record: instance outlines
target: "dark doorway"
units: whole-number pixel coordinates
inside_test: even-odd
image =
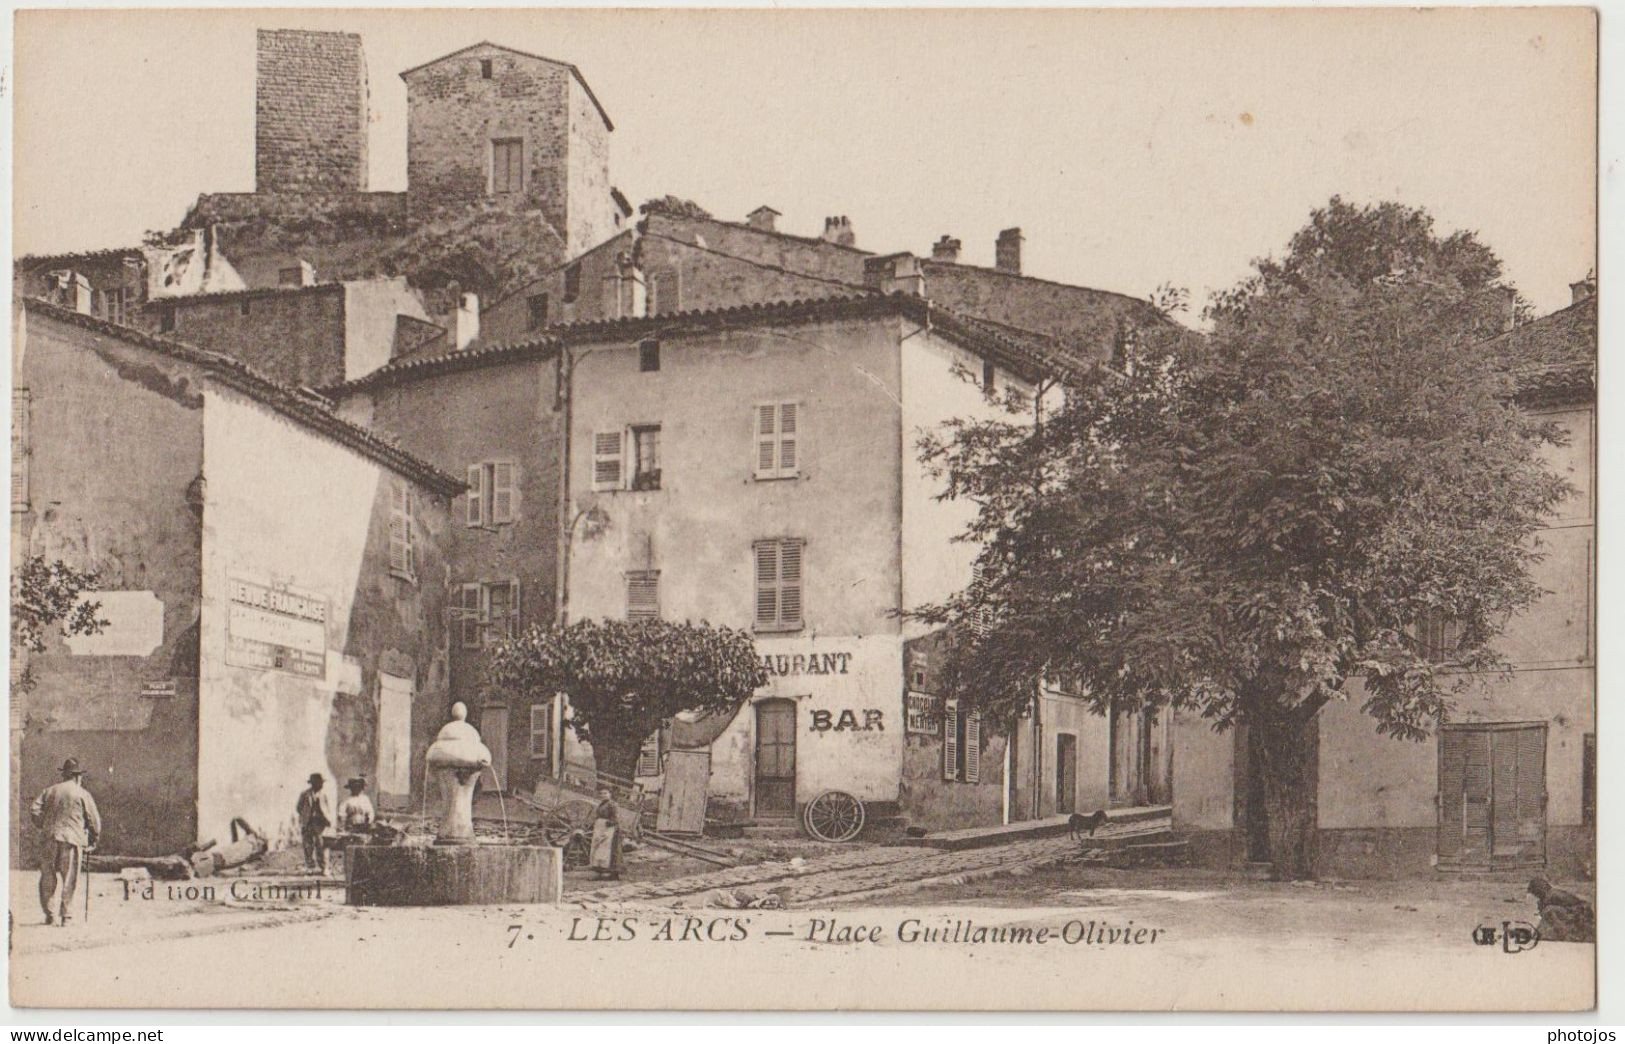
[[[792,817],[795,812],[795,731],[796,709],[793,700],[774,698],[756,703],[755,813],[758,818]]]
[[[1077,746],[1076,737],[1070,734],[1059,733],[1056,738],[1056,814],[1069,815],[1076,811],[1076,784]]]

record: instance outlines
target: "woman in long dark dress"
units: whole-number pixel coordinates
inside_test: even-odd
[[[611,791],[606,787],[599,790],[601,800],[594,813],[594,822],[590,854],[590,867],[598,876],[612,879],[619,878],[622,866],[621,833],[618,818],[618,809],[613,799]]]

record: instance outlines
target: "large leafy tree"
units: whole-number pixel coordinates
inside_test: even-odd
[[[1540,595],[1528,569],[1540,554],[1533,535],[1566,487],[1542,465],[1541,447],[1561,434],[1517,407],[1512,377],[1479,344],[1503,327],[1513,297],[1494,254],[1467,232],[1440,236],[1425,212],[1393,204],[1356,207],[1334,197],[1294,236],[1284,258],[1256,262],[1253,276],[1211,302],[1207,338],[1173,327],[1139,330],[1111,365],[1066,389],[1064,406],[984,422],[958,421],[922,439],[923,458],[947,477],[945,496],[973,500],[979,511],[963,537],[979,545],[980,582],[918,616],[955,627],[947,683],[959,698],[1005,718],[1020,712],[1040,677],[1076,678],[1096,711],[1182,708],[1223,729],[1243,725],[1262,790],[1270,858],[1279,877],[1308,877],[1314,861],[1317,713],[1331,701],[1356,700],[1381,734],[1419,741],[1451,710],[1452,694],[1474,673],[1503,667],[1491,644],[1508,620]],[[1417,620],[1448,620],[1461,642],[1443,655],[1418,639]]]
[[[632,778],[641,744],[667,718],[682,711],[733,714],[767,678],[748,633],[723,627],[662,621],[581,620],[567,625],[537,626],[496,646],[488,670],[488,683],[496,690],[541,701],[561,692],[568,698],[569,720],[578,736],[592,744],[599,768],[628,779]]]

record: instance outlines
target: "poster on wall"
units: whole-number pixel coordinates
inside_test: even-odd
[[[326,633],[328,604],[325,598],[293,588],[233,577],[228,585],[227,641],[226,662],[230,665],[283,672],[320,679],[326,675]]]
[[[906,730],[909,734],[930,735],[940,735],[942,718],[942,700],[934,695],[910,691],[906,695]]]

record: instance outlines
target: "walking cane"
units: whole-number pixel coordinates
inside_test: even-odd
[[[91,847],[87,846],[82,849],[81,868],[83,879],[85,908],[84,913],[84,922],[87,926],[89,918],[92,881],[88,864],[88,857]]]

